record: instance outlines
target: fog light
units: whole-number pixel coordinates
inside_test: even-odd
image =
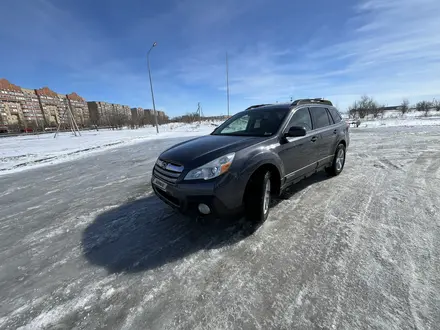
[[[203,204],[199,204],[198,207],[199,212],[205,215],[209,214],[211,211],[208,205],[201,203]]]

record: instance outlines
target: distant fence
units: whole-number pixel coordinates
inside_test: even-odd
[[[52,130],[43,131],[23,132],[11,132],[3,133],[5,132],[0,132],[0,138],[8,137],[23,136],[35,135],[54,134],[57,130],[56,128]],[[80,131],[94,131],[97,129],[91,128],[80,128]],[[71,132],[71,130],[69,129],[60,129],[59,133],[60,132]],[[112,127],[99,127],[99,129],[109,129]]]

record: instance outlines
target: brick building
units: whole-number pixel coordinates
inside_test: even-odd
[[[86,101],[81,97],[77,94],[73,92],[73,93],[67,95],[67,102],[69,103],[76,122],[79,127],[86,127],[90,125],[90,118],[88,105]]]
[[[70,126],[69,117],[69,107],[79,127],[87,127],[91,124],[102,126],[122,127],[128,124],[137,125],[154,124],[154,111],[140,108],[130,108],[129,106],[95,101],[88,102],[77,94],[73,93],[66,95],[57,93],[47,87],[36,89],[30,89],[22,88],[11,83],[5,79],[0,79],[0,127],[4,132],[5,128],[11,130],[17,130],[25,128],[39,129],[42,130],[46,127],[55,127],[61,124],[62,128],[66,128]],[[168,118],[163,111],[157,111],[159,124],[167,122]]]
[[[20,88],[22,91],[25,98],[24,102],[22,104],[23,115],[26,122],[31,123],[35,123],[36,127],[42,128],[45,126],[45,122],[44,118],[39,102],[38,98],[33,89]]]
[[[44,88],[34,90],[37,96],[40,103],[40,107],[42,110],[45,121],[46,126],[51,126],[53,127],[59,124],[65,125],[67,126],[68,122],[67,105],[65,96],[58,94],[47,87],[42,87]]]
[[[36,95],[31,90],[22,88],[11,83],[5,79],[0,79],[0,126],[8,126],[12,128],[20,128],[37,127],[43,124],[43,118]]]

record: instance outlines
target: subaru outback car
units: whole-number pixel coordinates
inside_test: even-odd
[[[290,103],[256,105],[234,115],[219,126],[209,135],[196,138],[177,144],[161,153],[154,167],[151,181],[154,192],[164,202],[184,213],[205,216],[212,215],[219,217],[245,212],[247,218],[254,221],[263,221],[268,217],[271,198],[280,194],[289,186],[323,169],[330,175],[335,176],[340,174],[344,167],[349,139],[349,128],[338,111],[330,101],[321,99],[301,99]]]

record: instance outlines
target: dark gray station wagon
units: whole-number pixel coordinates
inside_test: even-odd
[[[321,99],[300,99],[291,103],[256,105],[236,114],[215,129],[211,134],[180,143],[164,151],[159,157],[154,167],[151,182],[155,193],[161,200],[184,213],[195,214],[203,216],[213,215],[220,217],[244,211],[248,219],[254,221],[264,221],[269,213],[269,205],[272,197],[281,194],[285,188],[321,170],[325,170],[330,175],[335,176],[340,174],[345,164],[346,152],[349,142],[349,128],[337,110],[330,101]]]

